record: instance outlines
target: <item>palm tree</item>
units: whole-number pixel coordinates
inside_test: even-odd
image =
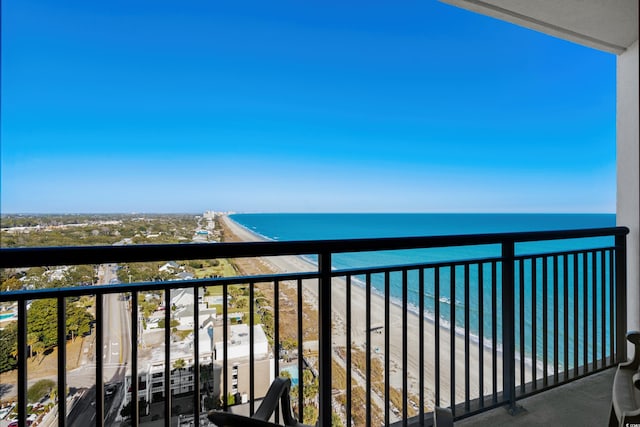
[[[181,358],[176,360],[175,359],[173,366],[174,369],[178,370],[179,376],[179,392],[181,391],[182,387],[181,381],[182,371],[185,367],[186,366],[186,362]]]
[[[38,334],[33,333],[29,333],[27,336],[27,344],[29,347],[29,358],[32,358],[33,350],[34,345],[39,341],[39,337]]]
[[[33,345],[33,351],[35,351],[37,355],[41,356],[40,360],[40,364],[44,358],[45,354],[44,354],[47,349],[44,344],[40,341],[36,341]]]

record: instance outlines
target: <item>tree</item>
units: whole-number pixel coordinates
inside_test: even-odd
[[[186,362],[181,358],[174,361],[173,368],[177,370],[178,370],[179,376],[179,380],[178,384],[179,384],[178,394],[179,394],[182,388],[181,380],[182,376],[182,371],[185,367],[186,366]]]
[[[306,369],[303,372],[303,385],[304,383],[303,398],[305,403],[309,403],[313,401],[316,397],[318,393],[319,388],[319,384],[318,379],[310,370]]]
[[[227,404],[228,406],[232,406],[235,405],[236,401],[235,396],[231,393],[229,392],[227,396]]]
[[[240,298],[242,297],[243,293],[243,289],[237,286],[230,286],[228,289],[228,293],[230,300],[230,305],[234,307],[236,307]]]
[[[29,347],[29,357],[30,359],[33,355],[33,351],[34,347],[39,340],[39,335],[35,333],[28,333],[27,336],[27,344]]]
[[[20,280],[15,277],[10,277],[2,282],[1,289],[4,291],[9,291],[20,290],[23,288],[23,284]]]
[[[248,307],[248,300],[246,297],[242,297],[242,296],[235,300],[235,307],[240,310],[243,310]]]
[[[91,329],[91,323],[93,319],[92,315],[88,313],[86,309],[76,304],[68,304],[66,311],[66,323],[67,333],[70,333],[72,340],[75,340],[76,336],[88,333]]]
[[[2,373],[14,369],[17,363],[17,326],[15,322],[8,325],[7,327],[0,331],[0,373]]]
[[[186,362],[181,358],[174,361],[174,369],[184,369],[186,365]]]
[[[41,362],[44,357],[44,354],[47,349],[44,344],[40,341],[36,341],[33,345],[33,350],[36,354],[40,356],[40,357]]]
[[[65,280],[68,286],[89,285],[95,282],[95,271],[93,265],[78,265],[68,270],[65,275]]]
[[[319,388],[318,378],[314,376],[310,370],[305,369],[303,372],[303,382],[304,386],[303,395],[304,404],[303,423],[305,424],[314,425],[318,416],[318,412],[315,406],[315,401]],[[290,388],[290,397],[294,411],[298,411],[298,400],[299,386],[295,385]],[[280,376],[292,379],[290,372],[284,370],[280,372]]]
[[[314,406],[309,406],[305,405],[303,417],[303,423],[309,425],[315,425],[318,417],[318,409]]]
[[[45,350],[54,348],[57,344],[57,325],[56,321],[57,315],[57,302],[53,299],[42,299],[33,302],[28,312],[27,334],[35,334],[38,338],[38,342],[41,342]]]
[[[33,302],[28,312],[27,334],[33,334],[37,339],[34,344],[40,343],[42,351],[50,350],[58,345],[57,338],[57,301],[54,299],[42,299]],[[84,308],[75,303],[68,303],[65,310],[66,316],[65,334],[70,334],[73,338],[77,334],[82,334],[87,333],[90,329],[93,318]]]
[[[338,414],[334,412],[332,412],[332,421],[331,423],[332,427],[343,427],[344,425],[342,422],[342,421]]]

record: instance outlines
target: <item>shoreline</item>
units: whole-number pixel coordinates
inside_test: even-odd
[[[481,347],[483,352],[484,394],[491,393],[493,389],[492,376],[492,357],[493,349],[485,343],[480,345],[480,339],[469,339],[469,367],[465,363],[465,336],[458,334],[454,327],[453,342],[455,354],[453,361],[455,369],[455,403],[463,402],[466,396],[465,374],[468,368],[470,399],[477,398],[479,394],[479,355]],[[402,334],[403,311],[401,306],[389,301],[389,309],[390,341],[389,345],[390,373],[390,386],[402,389],[404,371],[402,365],[403,355]],[[420,315],[412,310],[407,310],[407,344],[407,373],[408,393],[418,395],[419,351],[419,341],[411,339],[419,335]],[[433,352],[435,337],[435,321],[425,316],[423,320],[424,328],[424,364],[425,398],[427,406],[433,406],[435,398],[435,356]],[[344,313],[346,313],[346,281],[342,279],[334,279],[332,290],[332,305],[333,319],[332,339],[334,347],[346,346],[346,335]],[[450,405],[451,361],[451,328],[440,325],[439,331],[440,361],[440,406]],[[352,347],[364,347],[366,340],[365,308],[366,290],[364,286],[354,285],[352,280],[351,295],[352,300],[351,327]],[[264,257],[264,260],[272,266],[274,271],[283,272],[316,271],[318,266],[300,256],[291,255],[279,257]],[[384,296],[371,291],[371,327],[385,324],[385,301]],[[225,215],[222,219],[232,232],[243,241],[264,241],[268,239],[253,232]],[[378,350],[384,347],[384,334],[371,333],[371,341],[372,357],[382,357]],[[498,345],[496,351],[496,388],[499,393],[502,389],[502,352]],[[305,296],[309,296],[313,299],[311,303],[317,306],[318,296],[316,286],[307,286]],[[530,368],[525,373],[526,378],[531,377]]]
[[[245,241],[270,241],[277,242],[278,240],[271,239],[248,228],[228,217],[228,215],[224,215],[227,226],[234,229],[235,234],[242,238]],[[317,271],[318,264],[304,255],[292,255],[300,260],[300,267],[303,263],[309,268],[305,271]],[[419,308],[413,303],[407,303],[407,312],[417,317],[420,318]],[[425,309],[424,312],[424,320],[429,323],[435,326],[434,313]],[[396,296],[390,296],[390,305],[402,308],[402,299]],[[366,284],[361,280],[354,277],[352,280],[352,284],[366,292]],[[480,336],[475,332],[471,332],[469,335],[470,342],[474,344],[480,344]],[[482,340],[483,346],[487,351],[492,351],[491,338],[485,337]],[[459,326],[454,326],[455,336],[465,339],[464,329]],[[531,354],[525,353],[525,366],[531,370],[533,360]],[[376,296],[384,301],[384,296],[383,292],[372,286],[372,297]],[[449,322],[445,321],[440,323],[440,328],[449,332],[451,328]],[[537,358],[537,376],[539,379],[542,374],[542,368],[541,361]],[[496,352],[501,358],[502,352],[502,345],[498,342]],[[553,372],[553,365],[551,362],[547,367],[549,371]],[[520,361],[519,353],[516,348],[516,362]],[[241,236],[236,232],[240,230],[244,231]]]

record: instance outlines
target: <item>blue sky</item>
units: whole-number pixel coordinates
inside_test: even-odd
[[[346,2],[321,1],[108,1],[22,0],[2,3],[1,212],[197,212],[208,210],[295,212],[615,212],[615,56],[550,37],[431,0]]]

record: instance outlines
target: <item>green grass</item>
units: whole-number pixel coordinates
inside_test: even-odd
[[[194,269],[194,273],[197,278],[205,278],[210,277],[216,275],[223,277],[233,277],[237,276],[237,272],[233,266],[228,260],[224,259],[220,259],[218,266],[210,266],[198,269]]]
[[[218,272],[219,268],[217,267],[205,267],[207,268],[203,268],[195,269],[194,271],[195,277],[198,279],[206,278],[210,277]]]

